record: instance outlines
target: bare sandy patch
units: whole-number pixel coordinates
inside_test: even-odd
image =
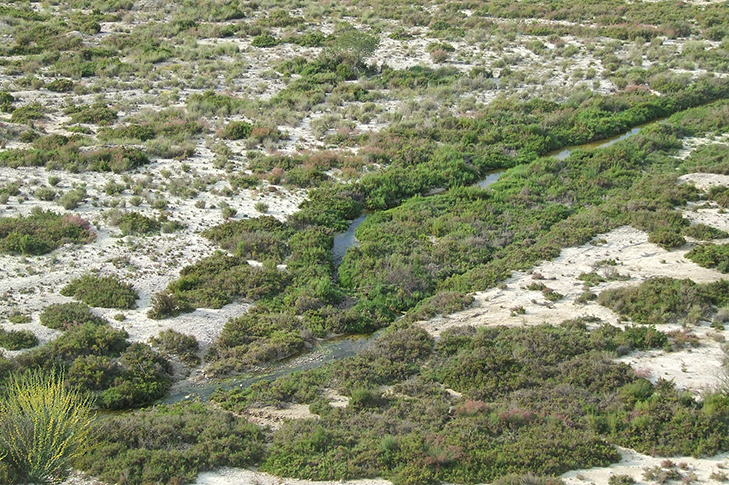
[[[667,466],[674,468],[683,476],[688,477],[693,474],[693,483],[722,483],[717,480],[710,478],[713,473],[719,473],[728,466],[726,462],[729,454],[725,453],[706,458],[676,457],[668,461],[664,458],[650,456],[638,453],[630,449],[617,447],[622,456],[621,461],[608,467],[599,467],[570,471],[561,476],[568,485],[587,485],[591,484],[600,485],[607,484],[610,477],[616,475],[629,475],[638,483],[656,483],[643,478],[643,472],[647,469],[657,467],[663,468]]]
[[[241,415],[250,422],[260,426],[268,427],[275,431],[280,428],[286,420],[313,419],[319,419],[319,416],[310,412],[308,404],[290,404],[284,408],[278,408],[269,406],[247,409]]]
[[[265,473],[248,470],[228,468],[224,468],[213,472],[203,473],[199,475],[196,485],[343,485],[391,485],[390,481],[379,479],[372,479],[325,481],[315,481],[276,477]]]
[[[711,188],[717,186],[725,186],[729,185],[729,175],[714,174],[706,173],[693,173],[684,175],[679,178],[679,182],[685,183],[692,182],[699,190],[707,191]]]
[[[619,323],[620,317],[610,310],[594,303],[580,304],[575,301],[583,291],[583,282],[577,279],[581,274],[595,271],[601,274],[609,273],[629,277],[629,281],[610,281],[594,286],[591,290],[598,294],[606,289],[638,284],[652,277],[689,278],[698,283],[702,283],[720,280],[725,276],[715,270],[703,268],[683,257],[690,249],[689,245],[673,251],[667,251],[654,244],[648,242],[648,233],[626,226],[596,237],[591,243],[577,247],[564,249],[559,257],[552,261],[544,262],[528,272],[516,272],[498,288],[476,293],[473,307],[458,313],[440,317],[421,323],[424,328],[436,336],[448,328],[466,325],[535,325],[543,323],[555,324],[565,320],[583,316],[594,316],[613,324]],[[532,283],[540,283],[565,296],[557,302],[549,302],[541,291],[531,291],[527,289]],[[513,310],[520,308],[524,310],[523,314]]]

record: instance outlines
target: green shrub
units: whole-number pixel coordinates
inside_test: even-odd
[[[94,239],[95,235],[91,232],[89,223],[77,216],[69,215],[61,215],[53,212],[34,209],[31,215],[26,217],[6,218],[0,218],[0,252],[15,254],[36,255],[45,254],[62,245],[69,242],[78,243],[87,243]]]
[[[5,91],[0,91],[0,111],[6,113],[10,113],[15,109],[11,104],[16,100],[11,94]]]
[[[8,316],[8,321],[15,324],[19,324],[30,323],[31,319],[30,315],[22,314],[16,310],[11,312]]]
[[[54,372],[48,374],[41,371],[30,371],[24,374],[11,376],[6,383],[6,391],[0,398],[0,450],[8,455],[3,461],[9,466],[19,483],[54,483],[65,478],[72,463],[83,454],[92,441],[92,425],[94,418],[91,412],[92,401],[77,391],[68,388],[64,379]]]
[[[33,332],[26,330],[19,330],[21,331],[13,330],[7,331],[1,328],[0,329],[0,347],[3,347],[8,350],[12,351],[30,348],[38,345],[38,339]]]
[[[58,203],[67,210],[72,210],[76,208],[83,202],[86,197],[86,191],[83,189],[73,189],[65,193],[58,199]]]
[[[715,186],[710,188],[709,193],[709,199],[715,202],[723,208],[729,208],[729,187],[723,186]]]
[[[59,292],[63,295],[76,298],[93,307],[128,309],[136,308],[135,301],[138,297],[137,292],[133,289],[131,284],[124,283],[114,276],[101,277],[93,274],[86,274],[73,280]]]
[[[632,319],[635,323],[648,324],[660,324],[672,322],[679,322],[696,323],[696,319],[708,319],[712,312],[712,305],[720,304],[714,289],[716,285],[699,285],[688,279],[682,280],[661,277],[649,279],[637,287],[632,287],[606,290],[598,296],[598,303]]]
[[[242,121],[232,121],[226,125],[223,131],[223,137],[231,140],[235,140],[248,138],[250,136],[253,126],[246,122]]]
[[[111,387],[104,390],[99,394],[98,401],[100,406],[110,409],[123,409],[149,403],[164,396],[171,384],[171,367],[168,361],[155,352],[147,345],[139,343],[132,343],[122,352],[119,361],[122,366],[121,376],[114,380]]]
[[[161,226],[159,222],[156,220],[133,211],[122,214],[118,221],[115,221],[115,225],[120,229],[123,235],[130,235],[145,234],[159,231]]]
[[[64,110],[64,113],[71,116],[71,123],[81,123],[105,125],[113,123],[117,118],[117,112],[101,104],[96,104],[92,105],[84,105],[72,106]]]
[[[46,88],[51,91],[56,92],[69,92],[73,90],[74,84],[70,79],[64,79],[56,79],[50,83],[46,84]]]
[[[699,223],[686,227],[683,231],[683,235],[689,237],[702,241],[706,241],[716,239],[720,239],[729,237],[729,233],[704,224]]]
[[[70,302],[72,303],[52,304],[44,308],[40,315],[40,323],[49,328],[66,330],[72,327],[80,326],[88,323],[95,325],[104,325],[107,323],[103,319],[94,315],[89,307],[84,303],[80,303]]]
[[[279,41],[271,35],[266,33],[255,36],[252,40],[251,45],[255,47],[265,48],[270,47],[276,46],[279,42]]]
[[[710,268],[714,268],[723,273],[729,273],[729,245],[704,244],[695,247],[684,256],[703,267]]]
[[[95,446],[76,462],[79,468],[109,483],[116,483],[123,479],[128,483],[159,483],[176,484],[193,483],[198,473],[225,466],[243,468],[254,464],[264,455],[264,435],[258,428],[244,419],[208,405],[192,402],[182,402],[169,406],[163,405],[117,416],[102,417],[97,423]]]
[[[152,296],[151,301],[151,307],[146,316],[151,319],[161,319],[178,315],[180,313],[195,311],[193,308],[179,300],[176,295],[168,291],[162,291]]]
[[[49,187],[40,187],[32,194],[38,199],[44,201],[52,201],[56,199],[57,195],[57,191]]]
[[[14,123],[28,124],[32,124],[33,121],[44,118],[45,114],[45,107],[37,102],[35,102],[30,104],[19,107],[13,110],[11,116],[10,121]]]
[[[656,244],[664,249],[669,250],[683,246],[686,242],[685,238],[679,233],[669,229],[665,230],[658,230],[649,234],[649,242]]]
[[[194,366],[199,365],[200,359],[197,354],[199,350],[199,345],[195,337],[191,335],[186,335],[175,331],[171,329],[163,330],[157,337],[151,337],[149,341],[153,345],[159,348],[162,353],[166,355],[172,354],[178,356],[182,362],[190,366]]]

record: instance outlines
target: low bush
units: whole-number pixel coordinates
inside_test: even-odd
[[[729,208],[729,187],[723,186],[713,186],[709,191],[709,199],[715,202],[724,209]]]
[[[109,222],[121,229],[122,235],[135,235],[153,233],[159,231],[161,227],[159,221],[134,211],[132,211],[123,213],[117,218]]]
[[[723,273],[729,273],[729,245],[706,244],[697,246],[687,253],[685,257],[706,268],[714,268]]]
[[[199,472],[226,466],[244,468],[258,462],[264,454],[264,435],[255,425],[229,413],[201,403],[185,402],[169,406],[159,406],[118,416],[109,416],[99,419],[96,425],[95,446],[76,462],[79,468],[107,482],[184,484],[194,482]]]
[[[70,302],[72,303],[52,304],[44,308],[40,315],[40,323],[48,328],[66,330],[70,328],[86,324],[101,325],[107,324],[103,319],[94,315],[88,305],[84,303],[78,303]]]
[[[14,123],[27,124],[31,124],[35,121],[44,118],[45,114],[45,107],[39,103],[35,102],[30,104],[19,107],[13,110],[11,116],[10,121]]]
[[[110,387],[100,392],[98,400],[100,406],[110,409],[123,409],[147,404],[164,396],[171,385],[171,367],[168,361],[154,351],[147,345],[139,343],[132,343],[120,355],[119,362],[122,367],[119,377],[113,380]]]
[[[280,42],[276,38],[271,35],[266,33],[263,33],[256,36],[252,39],[251,45],[255,47],[264,48],[276,46]]]
[[[199,350],[199,345],[195,337],[191,335],[186,335],[175,331],[171,329],[163,330],[157,337],[151,337],[149,341],[152,345],[156,347],[165,355],[176,355],[181,361],[190,366],[194,366],[199,365],[200,359],[197,354]]]
[[[83,189],[72,189],[65,193],[58,199],[58,203],[67,210],[71,210],[75,209],[83,202],[86,197],[86,191]]]
[[[232,140],[244,139],[249,137],[251,133],[253,126],[247,122],[241,121],[231,121],[224,128],[222,136],[225,138]]]
[[[34,210],[32,214],[26,217],[21,216],[13,218],[0,218],[0,252],[29,255],[39,255],[47,253],[68,242],[77,243],[86,243],[92,241],[95,237],[88,222],[77,216],[58,214],[50,211]]]
[[[650,233],[649,238],[649,242],[656,244],[664,249],[669,250],[681,247],[686,243],[685,239],[680,233],[670,230],[659,230]]]
[[[729,297],[723,294],[727,285],[724,281],[708,284],[697,284],[688,279],[680,280],[661,277],[648,279],[639,286],[607,290],[601,293],[598,298],[598,303],[632,319],[635,323],[648,324],[678,323],[682,322],[694,324],[703,319],[709,319],[713,312],[713,305],[722,306],[727,303]]]
[[[131,284],[124,283],[114,276],[109,276],[103,277],[93,274],[86,274],[73,280],[67,285],[61,289],[60,293],[65,296],[73,297],[93,307],[128,309],[136,308],[135,300],[139,297],[137,293],[133,288]]]
[[[9,93],[5,91],[0,91],[0,110],[4,113],[11,113],[15,109],[11,104],[17,99]]]
[[[704,224],[699,223],[686,227],[683,231],[683,235],[689,237],[702,241],[717,239],[729,238],[729,233]]]
[[[45,86],[48,90],[55,92],[68,92],[72,91],[74,87],[74,83],[70,79],[66,79],[60,78],[61,79],[56,79]]]
[[[38,339],[33,332],[26,330],[13,330],[7,331],[0,327],[0,346],[11,351],[20,350],[35,347],[39,343]]]
[[[92,105],[75,105],[68,108],[63,112],[67,115],[71,115],[71,123],[81,123],[105,125],[113,123],[117,118],[117,112],[104,105],[98,104]]]

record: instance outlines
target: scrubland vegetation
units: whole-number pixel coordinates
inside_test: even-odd
[[[113,414],[99,413],[92,426],[94,447],[69,447],[50,468],[32,471],[4,432],[0,445],[0,482],[51,482],[65,474],[69,464],[109,483],[192,483],[199,472],[223,466],[256,466],[273,474],[311,479],[386,478],[398,485],[438,483],[552,483],[565,471],[617,462],[616,444],[652,455],[709,455],[729,450],[726,389],[706,392],[700,399],[665,379],[649,380],[615,358],[639,351],[671,352],[700,345],[687,329],[706,322],[721,330],[729,305],[726,279],[707,284],[665,277],[594,293],[594,286],[631,279],[628,275],[583,272],[585,299],[611,309],[627,324],[622,328],[587,316],[557,326],[454,328],[434,339],[416,322],[469,308],[478,292],[625,224],[647,232],[650,241],[667,250],[693,245],[685,257],[704,267],[727,273],[726,231],[687,219],[678,211],[688,205],[727,209],[729,190],[720,184],[704,192],[678,178],[687,173],[729,174],[725,133],[729,132],[729,5],[724,3],[632,2],[339,2],[327,5],[212,1],[149,5],[129,1],[71,2],[12,2],[0,7],[0,252],[6,263],[0,347],[12,352],[0,357],[0,423],[13,427],[20,392],[38,393],[47,384],[85,409],[127,410],[149,405],[168,393],[180,363],[211,378],[252,371],[295,355],[334,335],[367,333],[389,327],[361,354],[275,380],[215,393],[211,402],[187,402]],[[249,306],[218,327],[208,345],[170,327],[194,311],[245,303]],[[320,419],[288,421],[278,430],[258,428],[241,416],[255,407],[306,404]],[[341,263],[331,258],[335,236],[366,213]],[[639,133],[605,148],[573,148],[568,157],[553,156],[565,148],[603,140],[648,123]],[[130,332],[142,323],[160,329],[149,339],[132,338],[123,325],[130,318]],[[553,303],[565,296],[537,280],[528,288]],[[346,408],[333,408],[325,396],[333,390],[349,398]],[[486,190],[476,184],[494,170],[506,171]],[[166,248],[176,239],[191,247],[192,256]],[[29,328],[38,323],[49,330],[40,340]],[[682,155],[688,139],[708,141]],[[662,332],[665,323],[684,325],[685,331]],[[154,268],[132,264],[143,253]],[[304,201],[295,209],[281,208],[294,197]],[[112,323],[102,309],[119,309]]]

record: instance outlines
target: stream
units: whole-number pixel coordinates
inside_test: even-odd
[[[380,335],[381,331],[377,331],[372,334],[343,336],[319,342],[312,348],[303,351],[299,354],[268,365],[258,372],[239,375],[226,380],[210,382],[205,382],[198,384],[182,381],[176,390],[174,385],[169,395],[158,402],[170,404],[180,401],[199,398],[202,402],[206,400],[218,389],[229,390],[237,387],[246,388],[257,382],[264,380],[271,381],[298,371],[302,371],[318,367],[324,364],[355,355],[366,347],[375,337]]]
[[[297,371],[303,371],[356,354],[367,346],[381,331],[366,335],[351,335],[323,341],[297,355],[269,365],[259,372],[240,375],[224,381],[207,382],[199,384],[180,383],[177,389],[173,388],[170,394],[160,402],[168,404],[189,399],[207,400],[218,388],[228,390],[237,387],[245,388],[257,382],[264,380],[272,381]],[[369,214],[365,213],[352,221],[346,231],[335,235],[332,253],[336,277],[336,271],[341,263],[348,248],[359,245],[354,232],[366,219]],[[606,147],[637,134],[644,127],[663,120],[656,120],[636,127],[623,134],[600,140],[551,152],[546,155],[564,161],[575,149],[592,149],[600,147]],[[495,183],[506,170],[487,172],[486,177],[473,185],[484,189]],[[444,193],[446,189],[433,189],[427,196]]]

